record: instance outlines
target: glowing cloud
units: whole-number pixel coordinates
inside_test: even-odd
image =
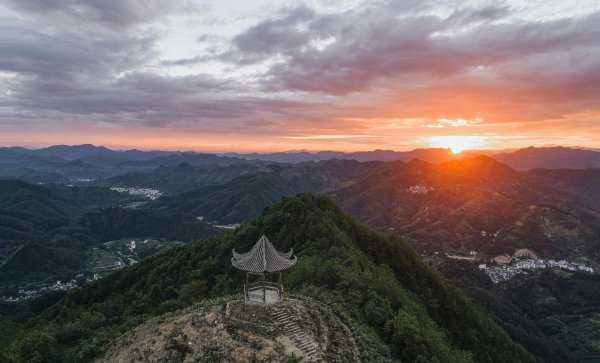
[[[435,136],[430,138],[429,139],[429,145],[433,147],[448,148],[454,153],[456,154],[469,149],[477,149],[485,147],[488,141],[486,137],[482,136]]]

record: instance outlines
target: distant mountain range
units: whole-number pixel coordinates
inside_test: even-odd
[[[70,146],[59,145],[37,150],[26,149],[20,147],[0,148],[0,179],[19,179],[34,183],[63,183],[76,181],[82,179],[103,179],[135,172],[149,172],[161,166],[175,166],[185,162],[195,166],[208,165],[215,165],[224,166],[242,163],[258,163],[245,160],[211,154],[185,152],[143,151],[136,150],[116,151],[87,144],[86,145]]]
[[[495,159],[508,165],[517,170],[529,170],[538,168],[555,169],[575,169],[600,168],[600,152],[597,151],[560,147],[538,148],[531,147],[522,149],[509,153],[503,153],[492,155]]]
[[[419,149],[409,152],[376,151],[364,153],[283,153],[266,155],[276,161],[254,160],[261,154],[227,155],[130,150],[118,151],[90,145],[58,146],[37,150],[18,148],[0,148],[0,175],[31,182],[96,187],[98,206],[119,204],[104,187],[150,188],[162,191],[166,195],[155,201],[141,200],[138,208],[167,217],[177,214],[218,224],[233,224],[252,219],[283,196],[306,192],[332,194],[343,208],[373,228],[407,236],[423,251],[477,251],[492,254],[509,253],[517,248],[533,248],[543,256],[586,256],[598,262],[600,254],[598,247],[600,198],[598,169],[539,169],[523,172],[511,168],[509,164],[545,165],[555,160],[558,166],[567,162],[573,167],[594,165],[598,152],[565,148],[529,148],[490,157],[465,154],[455,156],[445,149]],[[0,198],[0,210],[16,200],[19,213],[43,213],[46,218],[56,214],[66,219],[72,218],[78,203],[69,200],[36,198],[22,201],[23,191],[34,186],[22,187],[18,193],[7,192],[7,199]],[[55,186],[52,190],[62,189],[62,196],[77,190],[92,190]],[[297,162],[310,156],[327,160]],[[282,162],[282,156],[299,157],[289,162]],[[365,160],[384,159],[359,163],[353,157]],[[410,160],[384,161],[403,157]],[[83,197],[90,203],[91,195]]]
[[[175,154],[179,154],[179,152],[157,151],[143,151],[135,149],[120,151],[111,150],[103,146],[96,146],[89,144],[84,144],[80,145],[56,145],[39,149],[29,149],[21,147],[13,147],[4,149],[21,154],[34,155],[44,157],[53,157],[66,160],[86,159],[87,158],[91,159],[112,158],[124,160],[147,160],[153,158]]]
[[[257,153],[242,154],[238,153],[227,153],[223,155],[250,160],[260,160],[273,162],[290,163],[297,163],[313,161],[321,161],[334,159],[353,160],[362,162],[377,161],[395,161],[399,160],[408,161],[414,159],[419,159],[434,162],[439,162],[471,156],[476,153],[467,152],[460,155],[453,154],[449,149],[437,148],[430,148],[428,149],[417,149],[410,151],[379,150],[347,153],[346,152],[330,151],[309,152],[305,151],[268,153],[263,154]]]
[[[596,151],[560,147],[538,148],[533,147],[505,153],[496,153],[489,151],[469,151],[454,155],[449,149],[418,149],[403,152],[387,150],[379,150],[349,153],[331,151],[311,152],[286,152],[262,154],[255,153],[245,154],[232,153],[220,154],[168,151],[147,151],[133,150],[117,151],[102,147],[86,144],[77,146],[58,145],[36,150],[19,147],[10,147],[0,148],[0,178],[15,178],[34,183],[47,183],[75,181],[79,179],[105,179],[122,175],[126,179],[140,178],[134,173],[148,173],[160,167],[175,167],[183,163],[195,167],[218,165],[222,167],[249,164],[258,167],[274,163],[290,164],[322,161],[335,159],[354,160],[362,162],[381,161],[408,161],[417,159],[433,163],[462,159],[484,154],[504,163],[516,170],[529,170],[537,168],[556,169],[580,169],[600,167],[600,152]],[[202,184],[190,182],[185,188],[198,187]],[[223,174],[234,177],[236,173],[223,170]],[[225,179],[215,178],[217,182]],[[211,178],[205,178],[206,182]]]

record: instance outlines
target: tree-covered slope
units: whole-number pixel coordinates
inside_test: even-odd
[[[182,163],[176,166],[161,166],[150,172],[132,172],[97,182],[98,184],[112,186],[123,187],[152,188],[168,194],[176,194],[186,192],[198,188],[213,184],[224,184],[236,177],[249,174],[255,173],[260,170],[261,165],[252,163],[243,163],[223,166],[215,165],[206,165],[194,166],[188,163]]]
[[[579,272],[573,273],[558,269],[544,270],[521,276],[499,284],[493,284],[482,271],[472,264],[464,261],[446,260],[441,263],[435,263],[436,269],[452,280],[466,292],[476,304],[485,309],[514,339],[522,344],[531,352],[542,358],[544,362],[596,362],[600,357],[600,331],[597,326],[600,322],[600,279],[598,275]]]
[[[352,160],[329,160],[316,163],[310,162],[294,165],[285,165],[271,164],[254,173],[239,176],[225,183],[206,186],[173,196],[162,197],[147,206],[166,213],[186,213],[195,217],[200,216],[209,221],[217,221],[221,223],[237,223],[257,217],[263,209],[279,200],[282,196],[305,192],[317,193],[330,191],[356,181],[379,168],[381,163],[362,163]]]
[[[93,248],[109,240],[132,237],[161,237],[174,240],[185,241],[201,239],[216,233],[216,229],[188,215],[178,214],[159,214],[152,211],[121,208],[117,206],[123,202],[133,200],[127,194],[115,192],[103,187],[80,187],[38,186],[19,181],[0,181],[0,295],[15,296],[19,289],[29,289],[29,285],[69,280],[82,270],[90,256]]]
[[[535,169],[528,172],[529,175],[559,190],[570,193],[578,197],[583,202],[599,211],[600,209],[600,168],[589,168],[587,169]]]
[[[40,186],[31,184],[18,180],[0,180],[0,210],[11,211],[33,215],[44,218],[71,218],[94,208],[118,204],[130,199],[132,196],[101,187],[75,187],[53,186]]]
[[[373,232],[347,215],[328,197],[317,197],[307,194],[284,198],[277,204],[265,210],[259,218],[245,224],[235,231],[169,250],[112,274],[68,295],[30,320],[26,325],[27,333],[7,344],[11,348],[5,352],[6,359],[33,360],[42,356],[45,361],[87,361],[101,354],[115,337],[151,317],[186,306],[195,300],[241,292],[242,273],[232,268],[230,261],[232,248],[242,251],[248,250],[262,234],[266,234],[280,250],[294,249],[300,262],[283,276],[286,291],[308,295],[328,304],[354,331],[361,354],[369,361],[508,362],[534,362],[534,358],[514,342],[485,314],[477,310],[459,290],[435,273],[423,262],[408,243],[400,238]]]
[[[270,172],[264,171],[247,176],[240,176],[225,184],[207,186],[185,193],[170,197],[163,197],[149,204],[150,208],[155,209],[163,213],[185,213],[195,217],[201,217],[208,221],[217,221],[221,223],[236,223],[250,218],[259,214],[264,207],[275,202],[284,195],[293,194],[294,190],[282,182],[278,176]]]
[[[396,233],[411,238],[417,248],[430,252],[471,251],[493,255],[507,253],[512,254],[516,248],[531,248],[543,258],[570,258],[581,257],[599,261],[598,251],[600,230],[600,213],[580,203],[573,197],[540,182],[524,173],[518,172],[488,157],[481,156],[473,158],[436,164],[415,160],[405,164],[389,164],[380,171],[334,193],[336,199],[344,209],[372,227],[381,230],[392,230]]]

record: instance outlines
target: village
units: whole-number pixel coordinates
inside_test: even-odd
[[[124,267],[136,264],[144,256],[148,255],[165,247],[178,245],[182,243],[175,241],[166,241],[154,239],[141,239],[137,241],[134,239],[122,239],[104,243],[102,248],[93,248],[92,255],[86,266],[86,272],[78,275],[73,279],[66,282],[58,281],[40,286],[36,288],[30,287],[19,288],[16,294],[9,296],[0,296],[0,302],[17,303],[34,299],[47,293],[54,291],[66,291],[79,287],[88,282],[97,280],[110,273]]]
[[[17,296],[2,296],[0,299],[1,302],[17,303],[36,298],[44,294],[54,291],[65,291],[76,288],[80,286],[80,283],[74,279],[67,282],[57,281],[54,283],[43,286],[37,289],[19,289]]]
[[[163,194],[159,190],[148,188],[142,188],[120,187],[112,187],[109,189],[122,193],[127,193],[131,195],[140,196],[148,198],[152,200],[159,198]]]
[[[479,269],[483,270],[490,278],[495,283],[497,283],[509,280],[519,275],[526,274],[535,270],[550,268],[559,268],[570,272],[581,271],[590,273],[594,273],[594,269],[581,263],[571,262],[564,260],[557,261],[552,259],[549,260],[539,259],[515,259],[513,263],[501,265],[497,264],[479,264]]]

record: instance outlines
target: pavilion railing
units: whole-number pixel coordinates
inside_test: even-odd
[[[249,283],[244,285],[244,292],[247,299],[253,298],[265,300],[265,291],[263,291],[263,282],[255,282],[253,283]],[[269,282],[265,281],[264,284],[264,290],[277,291],[279,300],[282,298],[283,289],[281,285],[277,283],[273,282]]]

